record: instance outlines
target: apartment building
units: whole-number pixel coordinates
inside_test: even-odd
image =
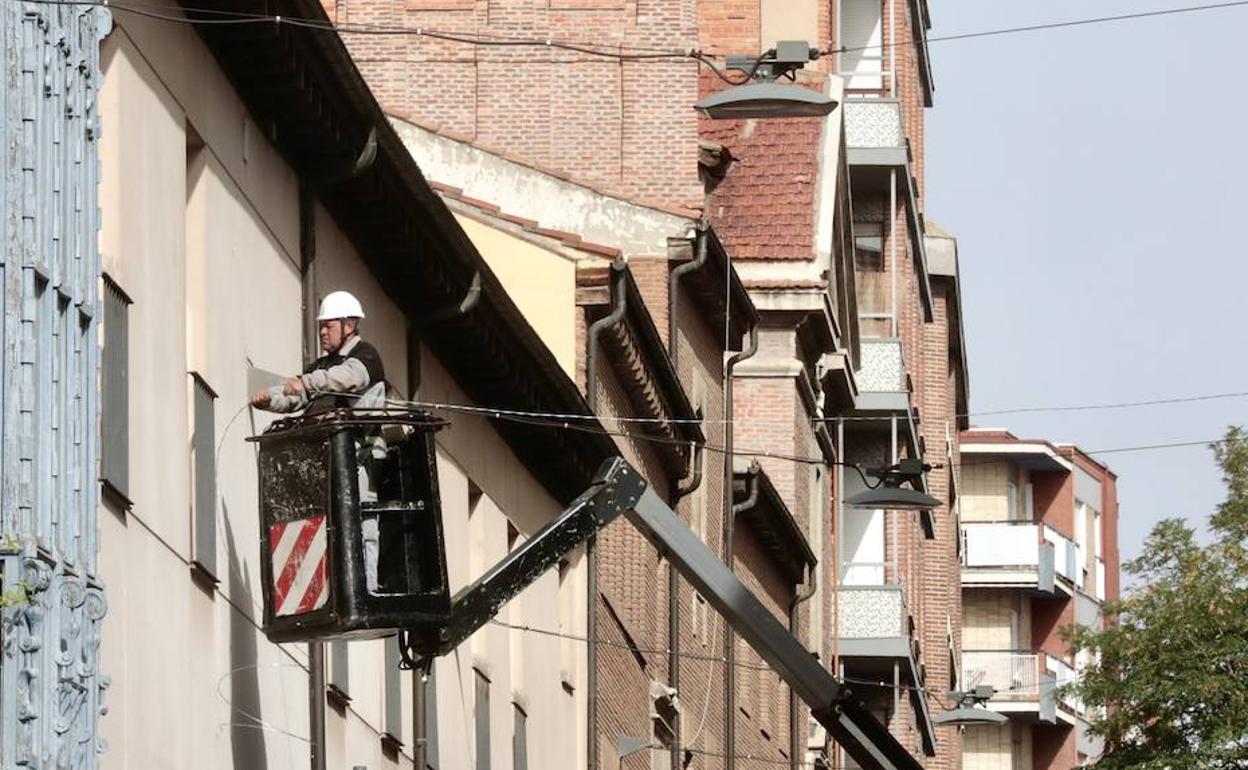
[[[918,688],[954,685],[961,623],[956,530],[947,505],[929,514],[850,510],[840,501],[862,487],[839,462],[881,467],[907,457],[923,457],[939,467],[922,480],[928,491],[948,502],[958,494],[957,447],[968,393],[954,237],[925,222],[923,210],[923,111],[932,104],[933,80],[925,43],[929,9],[921,1],[724,3],[692,0],[638,4],[609,0],[473,2],[469,0],[325,2],[326,13],[339,24],[376,24],[437,30],[468,38],[484,35],[616,45],[621,51],[657,49],[758,53],[780,40],[805,39],[818,48],[852,48],[853,53],[823,57],[798,72],[799,82],[844,103],[825,119],[713,121],[696,116],[691,104],[724,84],[697,63],[657,59],[607,59],[551,48],[485,46],[424,36],[346,36],[350,50],[387,112],[424,144],[446,144],[446,158],[481,152],[634,206],[709,224],[758,314],[757,349],[734,362],[727,416],[734,417],[736,461],[722,461],[724,479],[757,463],[819,562],[810,598],[795,607],[810,648],[844,677],[887,686],[859,685],[905,744],[934,767],[957,766],[958,730],[933,726],[931,705]],[[610,230],[608,209],[572,205],[538,215],[522,213],[541,193],[506,199],[498,174],[440,179],[471,198],[632,255],[629,266],[659,330],[664,330],[670,299],[647,291],[639,254]],[[800,752],[781,739],[735,696],[750,686],[742,682],[707,697],[721,701],[726,768],[745,755],[844,764],[817,728],[808,730]],[[711,692],[687,683],[675,687],[686,710],[690,695]],[[736,641],[727,649],[748,663],[751,653]],[[712,444],[718,428],[710,420],[702,427]]]
[[[1110,469],[1073,446],[1017,437],[1007,431],[976,428],[964,431],[961,438],[962,491],[958,502],[962,536],[963,646],[961,672],[962,689],[988,684],[997,690],[987,707],[1009,717],[1007,725],[967,727],[963,740],[963,767],[967,770],[1064,770],[1093,763],[1101,753],[1101,743],[1087,732],[1089,714],[1084,704],[1057,689],[1076,678],[1085,660],[1071,656],[1061,629],[1077,624],[1097,627],[1102,621],[1102,604],[1119,596],[1116,478]]]

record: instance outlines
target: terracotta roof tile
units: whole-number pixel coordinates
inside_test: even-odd
[[[813,255],[815,200],[822,121],[816,118],[729,121],[700,120],[701,139],[724,145],[736,160],[710,196],[708,207],[711,220],[734,258],[747,259],[811,259]]]

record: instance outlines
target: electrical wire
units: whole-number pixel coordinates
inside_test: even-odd
[[[578,421],[590,423],[598,421],[631,424],[676,425],[738,424],[761,425],[792,425],[791,421],[742,418],[727,419],[638,417],[516,410],[459,403],[391,400],[393,404],[435,410],[482,414],[499,417],[521,417],[562,421]],[[1076,405],[1021,407],[950,414],[947,419],[957,419],[1032,413],[1116,410],[1244,398],[1248,398],[1248,391],[1232,391],[1219,393],[1172,397],[1138,401],[1108,402]],[[811,418],[813,423],[845,423],[889,421],[900,417],[847,415]]]
[[[463,404],[387,399],[388,408],[371,411],[395,411],[415,408],[433,411],[456,411],[491,419],[515,422],[561,430],[575,431],[681,447],[696,446],[700,443],[672,437],[651,435],[627,430],[613,430],[586,424],[574,424],[574,421],[587,421],[612,418],[582,414],[528,412]],[[865,477],[865,469],[854,463],[838,463],[819,456],[801,456],[758,449],[734,448],[731,456],[772,459],[808,465],[842,465],[856,470]],[[1095,450],[1079,450],[1082,454],[1090,456],[1225,443],[1225,437],[1207,440],[1137,445]],[[703,450],[720,455],[730,454],[725,446],[701,442]],[[618,418],[646,423],[669,423],[678,421],[646,418]],[[996,462],[996,461],[961,461],[956,464],[963,467]],[[352,394],[335,393],[336,396],[351,397]],[[310,397],[326,394],[313,392]],[[760,424],[754,421],[744,421],[748,424]]]
[[[584,643],[623,649],[644,655],[667,655],[672,654],[669,649],[643,648],[634,645],[599,638],[592,640],[586,636],[492,619],[489,624],[512,630]],[[834,675],[834,679],[841,685],[854,685],[906,692],[914,692],[937,698],[940,697],[928,688],[919,685],[895,684],[881,680]],[[683,652],[675,653],[677,657],[720,665],[727,665],[726,657]],[[733,663],[734,668],[775,673],[771,666],[738,661]],[[1030,688],[1022,686],[995,688],[997,693],[1025,692]]]
[[[706,63],[714,58],[693,48],[680,50],[618,44],[612,44],[613,50],[580,43],[562,41],[551,38],[536,39],[495,35],[467,34],[420,27],[350,24],[336,24],[332,22],[291,16],[240,12],[198,7],[184,7],[185,16],[175,16],[152,9],[159,7],[128,2],[119,3],[108,0],[12,0],[36,5],[80,7],[98,7],[168,22],[195,26],[272,24],[345,35],[422,37],[483,47],[524,47],[558,49],[622,61],[688,59]],[[202,14],[219,18],[197,18]]]
[[[971,32],[926,37],[927,44],[1008,35],[1075,27],[1203,12],[1248,6],[1248,0],[1236,0],[1231,2],[1225,2],[1104,16],[1075,19],[1070,20]],[[842,47],[821,51],[822,55],[866,51],[877,51],[904,45],[913,45],[913,40],[908,40],[898,43],[867,46]]]
[[[51,6],[97,7],[144,16],[168,22],[195,25],[236,24],[283,24],[318,31],[334,32],[343,35],[371,35],[427,37],[472,45],[546,47],[577,51],[591,55],[622,60],[686,58],[706,62],[723,57],[715,52],[696,49],[676,50],[626,44],[614,44],[615,51],[594,48],[592,44],[561,41],[551,38],[533,39],[484,33],[465,34],[420,27],[382,25],[342,24],[305,18],[194,7],[183,8],[187,14],[224,17],[220,18],[194,18],[164,14],[152,9],[158,7],[130,2],[119,3],[108,0],[11,0],[20,3]],[[1205,12],[1248,6],[1248,0],[1231,1],[1086,18],[927,37],[927,44],[1018,34]],[[831,48],[819,51],[821,55],[877,50],[915,44],[908,39],[899,43]],[[622,50],[635,51],[625,55]]]

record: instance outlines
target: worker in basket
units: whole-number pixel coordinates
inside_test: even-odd
[[[340,408],[382,408],[385,402],[385,374],[381,356],[373,345],[361,339],[359,333],[360,321],[366,317],[357,297],[346,291],[334,291],[322,300],[317,317],[320,343],[324,355],[309,364],[302,375],[290,378],[284,384],[261,390],[254,394],[251,402],[253,406],[275,412],[289,413],[303,409],[308,416]]]
[[[360,301],[348,291],[334,291],[323,298],[317,316],[320,346],[324,354],[307,366],[303,374],[288,379],[282,384],[259,390],[251,397],[252,406],[274,412],[287,413],[302,410],[307,417],[339,409],[380,409],[386,406],[386,386],[383,362],[378,349],[360,337],[360,322],[366,317]],[[377,469],[386,456],[386,444],[380,435],[360,435],[357,439],[360,508],[377,501]],[[363,516],[361,522],[364,544],[365,572],[369,590],[376,592],[379,530],[376,516]]]

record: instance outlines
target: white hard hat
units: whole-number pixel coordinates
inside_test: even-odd
[[[349,292],[343,291],[334,291],[329,294],[321,301],[317,318],[318,321],[349,318],[365,318],[365,314],[361,305],[357,298]]]

